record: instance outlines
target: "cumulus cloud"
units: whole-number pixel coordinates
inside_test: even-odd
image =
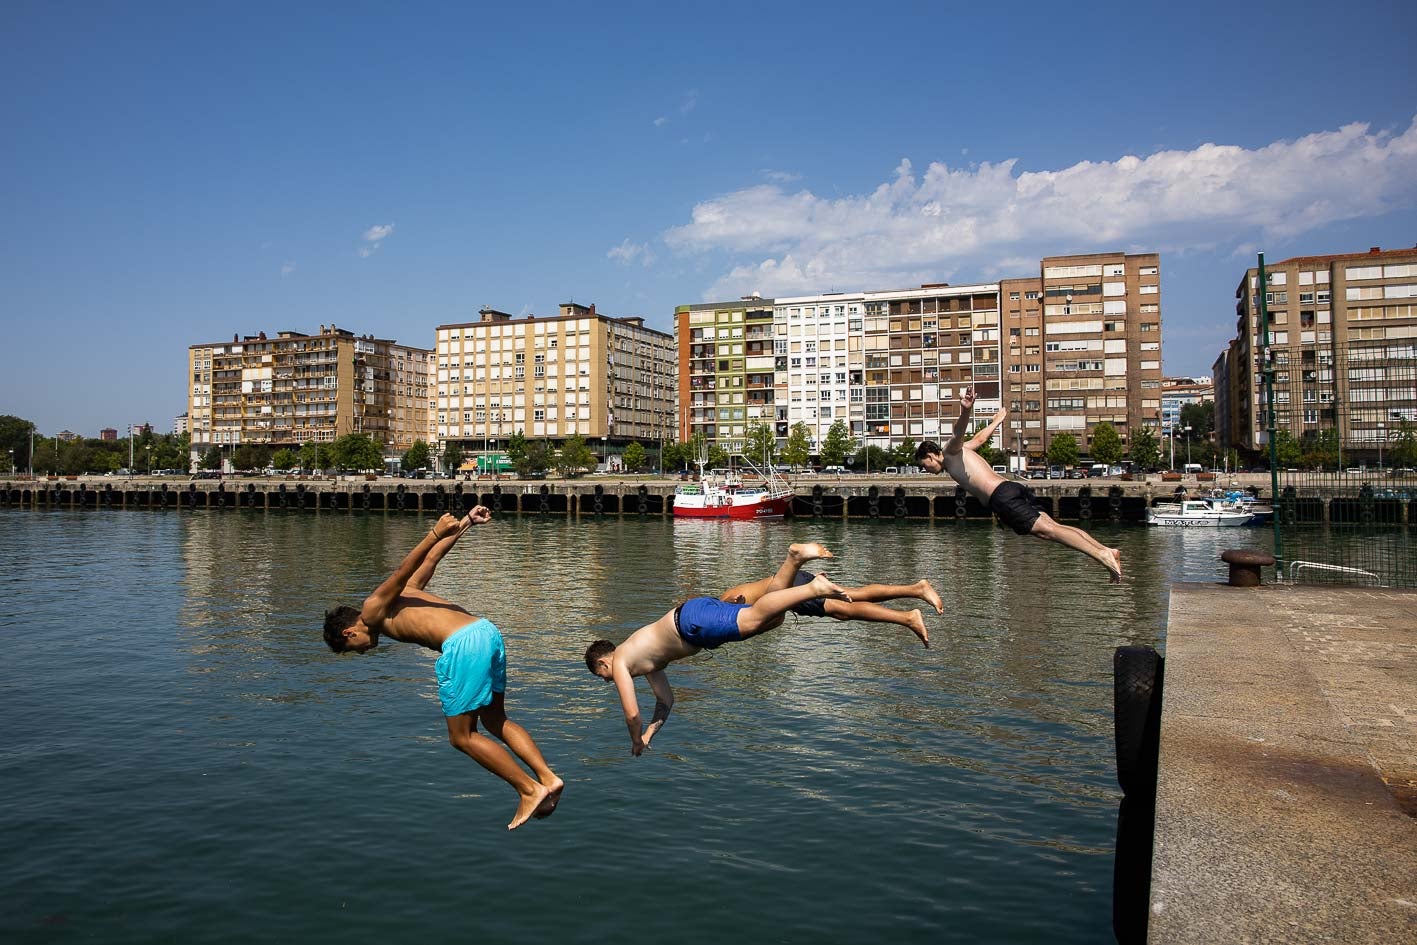
[[[664,116],[660,116],[653,120],[653,125],[656,127],[661,127],[668,122],[668,118]]]
[[[647,267],[653,263],[655,256],[647,244],[634,243],[627,237],[621,244],[610,249],[607,253],[608,258],[615,260],[623,265],[629,265],[638,260],[640,264]]]
[[[291,261],[285,261],[280,268],[280,274],[282,277],[286,276],[295,271],[296,267],[295,263]]]
[[[395,224],[376,225],[372,226],[363,233],[362,238],[367,245],[361,246],[357,251],[360,258],[367,258],[374,254],[380,247],[385,239],[392,234]]]
[[[683,253],[726,253],[732,266],[705,295],[728,298],[752,289],[771,295],[818,290],[825,285],[870,289],[951,277],[956,271],[974,279],[1004,258],[1033,259],[1052,253],[1121,249],[1171,252],[1223,248],[1264,238],[1288,238],[1338,221],[1376,215],[1413,204],[1417,196],[1417,122],[1402,132],[1374,131],[1360,122],[1253,149],[1209,143],[1188,151],[1170,150],[1106,161],[1086,161],[1058,170],[1016,171],[1017,159],[954,168],[936,161],[918,175],[909,160],[901,160],[890,179],[866,193],[826,199],[804,189],[792,193],[775,183],[753,186],[701,202],[693,208],[690,221],[664,233],[665,244]]]

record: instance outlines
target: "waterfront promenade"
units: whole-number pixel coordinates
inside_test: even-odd
[[[1208,945],[1212,943],[1385,943],[1417,941],[1417,591],[1272,585],[1251,589],[1205,584],[1176,584],[1172,591],[1169,611],[1153,861],[1149,942],[1155,945]]]

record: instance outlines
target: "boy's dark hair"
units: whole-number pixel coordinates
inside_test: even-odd
[[[943,450],[939,444],[931,440],[924,440],[918,446],[915,453],[915,459],[918,461],[924,459],[927,455],[938,454],[943,455]]]
[[[614,652],[616,647],[611,641],[601,639],[593,642],[587,649],[585,653],[585,660],[588,670],[593,672],[596,662]]]
[[[325,641],[335,653],[345,652],[346,646],[342,631],[354,625],[360,617],[361,611],[355,607],[341,605],[325,612],[323,636]]]

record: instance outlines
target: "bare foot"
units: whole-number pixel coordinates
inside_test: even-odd
[[[820,543],[811,542],[792,544],[789,548],[789,556],[799,564],[813,560],[834,558],[833,554]]]
[[[921,579],[916,586],[916,590],[918,598],[923,600],[933,606],[937,614],[943,614],[943,603],[941,597],[927,580]]]
[[[546,786],[533,782],[533,790],[529,793],[520,795],[520,800],[516,813],[506,829],[515,830],[526,822],[550,796],[550,790]]]
[[[551,779],[540,783],[550,789],[550,793],[541,803],[533,814],[534,818],[541,819],[549,816],[554,813],[564,790],[564,782],[560,777],[553,775]]]
[[[818,573],[808,585],[815,593],[816,597],[830,598],[850,601],[851,597],[846,590],[828,579],[827,575]]]
[[[926,648],[929,648],[929,635],[921,612],[917,609],[909,612],[909,621],[907,625],[910,630],[920,639]]]
[[[1120,550],[1115,548],[1108,548],[1109,555],[1113,562],[1109,567],[1112,572],[1111,579],[1111,583],[1118,584],[1121,580],[1121,557]]]

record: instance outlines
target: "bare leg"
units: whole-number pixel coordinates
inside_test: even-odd
[[[520,796],[518,808],[507,829],[515,829],[523,824],[549,796],[550,790],[530,777],[518,766],[509,752],[487,737],[474,730],[474,712],[446,718],[451,745],[473,758],[480,765],[513,786]]]
[[[550,793],[533,814],[539,818],[548,816],[553,813],[564,789],[564,781],[550,769],[535,742],[523,727],[505,716],[504,693],[494,693],[493,702],[478,712],[478,719],[489,734],[506,744],[516,756],[532,770],[540,784],[550,789]]]
[[[1120,551],[1103,545],[1086,532],[1075,527],[1059,524],[1045,513],[1041,513],[1030,531],[1032,535],[1041,539],[1059,542],[1092,557],[1109,570],[1112,583],[1119,583],[1121,578],[1121,568]]]
[[[810,583],[772,591],[766,594],[749,608],[739,611],[737,621],[740,637],[744,639],[780,625],[784,613],[794,606],[814,598],[832,598],[840,600],[850,600],[848,592],[832,582],[823,574],[817,574]]]
[[[761,594],[792,587],[802,565],[811,560],[828,559],[835,556],[820,543],[797,543],[789,546],[788,555],[765,589]],[[746,603],[755,603],[759,598],[744,598]]]
[[[943,613],[942,599],[928,581],[922,579],[910,585],[897,585],[871,584],[859,587],[846,588],[852,602],[877,602],[889,600],[911,598],[922,600],[930,604],[939,615]]]
[[[919,610],[902,611],[889,608],[877,603],[857,601],[853,590],[852,601],[828,600],[824,602],[824,609],[828,616],[841,621],[855,620],[894,624],[906,627],[912,631],[928,649],[929,645],[928,631]]]

